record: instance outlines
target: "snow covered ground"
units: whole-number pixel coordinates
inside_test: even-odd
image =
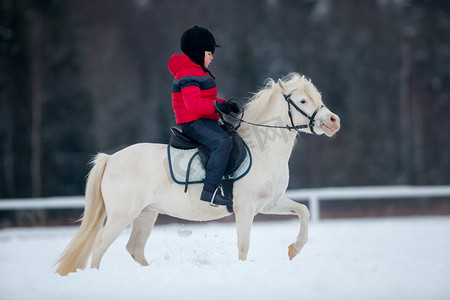
[[[155,227],[146,249],[146,256],[150,263],[150,267],[142,267],[133,261],[124,248],[131,229],[126,230],[110,248],[103,259],[100,270],[83,270],[62,278],[54,272],[54,263],[76,231],[76,227],[40,228],[19,228],[0,230],[0,299],[214,299],[365,299],[450,299],[450,217],[412,217],[404,218],[341,220],[329,220],[310,225],[310,239],[304,249],[293,261],[288,261],[287,246],[295,240],[299,226],[297,220],[261,222],[256,222],[253,227],[248,261],[242,262],[237,260],[236,234],[233,223],[199,223],[160,225]]]

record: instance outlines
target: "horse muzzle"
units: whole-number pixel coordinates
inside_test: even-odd
[[[327,114],[324,118],[321,118],[316,121],[320,127],[323,132],[329,137],[333,136],[334,134],[340,130],[340,119],[336,114],[329,112],[331,113]]]

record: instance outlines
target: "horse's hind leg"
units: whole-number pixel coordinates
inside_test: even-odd
[[[132,232],[129,240],[126,246],[127,251],[128,251],[135,261],[144,266],[150,265],[145,258],[144,251],[146,243],[149,237],[158,215],[158,213],[145,208],[138,217],[134,220]]]
[[[308,226],[310,215],[308,208],[304,205],[296,202],[290,199],[284,197],[279,200],[275,202],[272,206],[266,208],[262,213],[268,214],[295,215],[299,216],[301,226],[300,231],[295,242],[289,246],[288,256],[291,260],[297,255],[307,242],[308,236]]]
[[[103,256],[109,247],[116,239],[120,234],[131,222],[133,218],[123,218],[123,216],[120,218],[108,217],[105,225],[99,236],[97,237],[92,254],[91,268],[99,268],[101,260]]]

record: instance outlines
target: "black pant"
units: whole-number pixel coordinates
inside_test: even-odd
[[[206,119],[200,119],[182,125],[183,133],[210,149],[211,155],[209,160],[205,168],[206,174],[205,181],[204,179],[205,184],[210,184],[216,186],[216,187],[220,185],[222,177],[225,171],[232,146],[232,139],[220,126],[217,121]]]

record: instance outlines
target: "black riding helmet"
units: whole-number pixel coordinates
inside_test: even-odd
[[[210,51],[214,53],[216,47],[221,47],[217,45],[215,39],[213,35],[208,29],[198,26],[194,26],[194,27],[187,29],[183,34],[181,38],[180,45],[182,52],[186,54],[190,59],[204,68],[204,51]]]

